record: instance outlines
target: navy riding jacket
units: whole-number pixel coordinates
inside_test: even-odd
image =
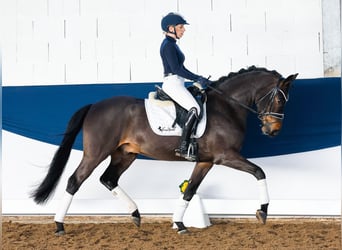
[[[185,56],[184,55],[176,43],[175,39],[169,36],[166,36],[161,45],[160,50],[160,54],[161,56],[164,69],[164,75],[173,74],[175,74],[192,81],[196,81],[198,80],[200,76],[193,73],[184,67]]]

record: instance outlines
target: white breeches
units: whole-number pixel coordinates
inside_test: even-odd
[[[197,110],[197,114],[199,114],[200,110],[200,108],[198,104],[194,98],[186,88],[184,84],[185,79],[177,75],[172,75],[164,78],[162,89],[177,103],[188,111],[192,108],[195,107]]]

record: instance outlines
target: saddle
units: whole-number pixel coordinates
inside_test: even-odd
[[[149,93],[148,99],[145,99],[145,107],[149,123],[152,129],[156,134],[164,136],[180,136],[185,123],[188,111],[172,100],[173,99],[163,91],[160,86],[156,85],[156,91]],[[188,89],[198,103],[200,107],[199,119],[198,120],[194,127],[194,137],[198,138],[202,136],[205,130],[206,122],[206,101],[207,97],[205,92],[197,87],[192,85],[188,87]]]
[[[174,127],[177,123],[181,128],[183,128],[186,121],[186,118],[188,111],[181,106],[177,103],[173,101],[173,99],[162,90],[162,88],[157,85],[156,86],[156,94],[155,98],[158,100],[165,101],[171,101],[174,103],[176,110],[176,117],[173,125]],[[198,123],[198,121],[202,119],[203,115],[203,106],[206,101],[207,97],[205,91],[201,91],[197,86],[192,85],[187,88],[188,90],[195,99],[199,105],[200,107],[200,111],[197,123]],[[194,128],[196,128],[198,124],[195,124]]]

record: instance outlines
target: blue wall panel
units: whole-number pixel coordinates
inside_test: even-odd
[[[261,134],[260,123],[255,114],[250,114],[245,142],[241,153],[248,158],[255,157],[270,156],[307,151],[341,145],[341,78],[318,78],[318,79],[296,80],[290,91],[290,99],[286,107],[283,128],[280,134],[274,138],[269,138]],[[129,84],[101,84],[79,85],[33,86],[11,87],[3,87],[3,129],[24,136],[37,140],[58,145],[61,140],[68,121],[72,114],[82,106],[116,95],[129,95],[144,99],[150,91],[154,90],[155,83],[131,83]],[[82,149],[81,135],[74,144],[74,149]]]

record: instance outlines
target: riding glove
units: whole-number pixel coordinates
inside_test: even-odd
[[[205,88],[206,90],[207,86],[211,85],[211,81],[208,79],[201,76],[197,79],[198,84],[199,83],[204,90]]]

